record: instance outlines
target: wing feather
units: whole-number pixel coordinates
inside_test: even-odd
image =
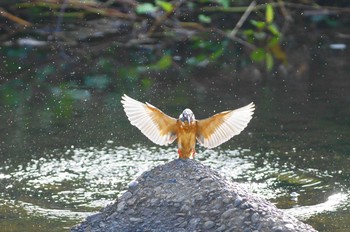
[[[198,142],[205,147],[209,148],[213,148],[227,141],[236,135],[243,131],[250,121],[252,117],[255,107],[254,103],[251,103],[248,105],[235,110],[222,112],[215,115],[209,118],[202,120],[197,120],[197,133],[196,137]]]
[[[136,126],[141,132],[153,142],[160,145],[167,145],[173,142],[176,138],[176,119],[168,116],[158,109],[152,105],[148,103],[145,104],[136,100],[131,98],[124,94],[121,101],[127,116],[132,125]]]

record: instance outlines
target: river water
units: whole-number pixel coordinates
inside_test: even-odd
[[[221,111],[236,108],[254,101],[256,109],[253,119],[243,133],[217,148],[210,150],[198,147],[196,159],[243,184],[253,192],[263,196],[277,205],[320,231],[344,232],[350,230],[350,106],[349,51],[334,51],[327,47],[317,53],[320,58],[307,62],[294,63],[293,72],[283,73],[283,69],[270,73],[260,73],[250,65],[245,72],[231,72],[206,69],[186,73],[187,77],[182,79],[171,75],[167,76],[171,81],[155,81],[149,88],[135,87],[124,91],[117,89],[97,91],[77,86],[65,88],[70,98],[59,97],[55,100],[30,101],[27,92],[16,91],[15,103],[3,101],[0,107],[0,227],[3,232],[22,231],[64,231],[117,198],[126,188],[127,184],[143,172],[155,166],[177,158],[177,146],[160,147],[153,144],[129,123],[122,109],[120,98],[125,93],[136,99],[149,102],[173,117],[177,117],[184,108],[191,108],[198,120]],[[60,95],[59,89],[53,86],[49,95]],[[290,196],[296,193],[298,198]]]

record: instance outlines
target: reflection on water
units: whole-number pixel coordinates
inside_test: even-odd
[[[0,220],[0,226],[5,231],[50,231],[60,231],[64,228],[68,228],[112,201],[123,192],[128,183],[143,172],[154,166],[177,158],[177,150],[175,146],[165,147],[154,146],[136,129],[130,125],[120,107],[120,94],[93,98],[77,106],[73,117],[61,122],[55,122],[45,108],[23,107],[13,113],[5,110],[3,115],[13,121],[6,125],[2,124],[1,128],[5,131],[0,137],[8,146],[1,147],[3,163],[0,167],[0,215],[4,215]],[[254,96],[257,107],[255,117],[243,133],[214,150],[208,150],[198,147],[196,159],[212,167],[228,177],[243,184],[253,192],[262,195],[282,208],[308,222],[321,231],[333,231],[346,232],[349,219],[349,169],[348,144],[343,140],[348,132],[347,116],[349,108],[344,109],[342,95],[320,101],[318,92],[307,95],[311,100],[303,105],[298,104],[304,101],[299,89],[289,89],[288,95],[281,89],[269,86],[258,88]],[[216,89],[208,97],[200,92],[192,92],[188,89],[189,96],[184,98],[183,91],[170,90],[172,97],[151,94],[146,97],[139,96],[140,100],[146,99],[169,114],[176,117],[185,105],[192,108],[200,119],[216,112],[231,108],[235,108],[243,103],[232,106],[232,96],[224,95],[220,97]],[[185,101],[178,105],[173,103],[178,96]],[[341,115],[333,118],[333,113],[341,110]],[[295,96],[291,99],[281,100],[283,96]],[[292,193],[298,194],[297,199],[291,197]]]
[[[348,199],[348,194],[342,193],[337,193],[328,197],[328,198],[325,202],[318,204],[310,206],[295,207],[288,209],[285,210],[285,211],[302,219],[306,219],[321,213],[332,212],[336,211],[336,210],[345,206]]]
[[[30,215],[34,217],[42,217],[46,220],[64,221],[65,220],[77,222],[88,215],[98,210],[114,200],[117,196],[121,194],[130,181],[152,167],[169,161],[177,157],[176,147],[163,148],[135,145],[129,148],[115,145],[113,141],[107,141],[106,145],[99,148],[92,147],[86,148],[78,148],[72,147],[63,151],[56,150],[54,154],[49,154],[45,157],[33,159],[27,163],[19,165],[10,171],[2,170],[0,176],[2,182],[1,189],[1,203],[9,208],[16,208],[21,211],[23,215]],[[249,149],[206,150],[198,148],[197,159],[219,171],[226,176],[240,182],[252,191],[264,196],[273,201],[278,201],[278,205],[288,207],[287,211],[304,220],[317,214],[336,210],[346,204],[349,195],[345,192],[332,194],[330,188],[333,176],[317,170],[302,170],[286,163],[272,162],[270,160],[278,160],[279,155],[272,152],[265,153],[255,152]],[[297,191],[300,195],[297,202],[291,200],[289,196],[292,191]],[[316,195],[317,199],[310,202],[309,198]]]

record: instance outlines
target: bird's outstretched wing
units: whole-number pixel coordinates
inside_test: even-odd
[[[250,104],[241,108],[234,110],[221,112],[209,118],[202,120],[197,120],[197,132],[196,137],[198,142],[202,145],[207,148],[213,148],[229,140],[229,139],[243,131],[251,119],[255,108],[254,102]]]
[[[136,126],[141,132],[153,142],[159,145],[167,145],[173,142],[176,138],[176,119],[169,116],[165,114],[161,111],[152,105],[148,103],[145,104],[131,98],[124,94],[121,101],[127,116],[132,125]]]

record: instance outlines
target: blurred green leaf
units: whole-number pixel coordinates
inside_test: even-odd
[[[250,54],[250,58],[254,61],[259,62],[263,61],[265,59],[266,53],[264,49],[262,48],[258,48],[256,49]]]
[[[210,53],[210,58],[211,60],[215,60],[219,58],[221,56],[222,56],[225,51],[226,47],[227,47],[228,43],[227,41],[223,41],[221,44],[221,46],[215,49],[215,50],[211,55]]]
[[[230,5],[231,0],[218,0],[216,1],[224,7],[224,8],[228,8]]]
[[[138,4],[136,8],[136,13],[141,14],[147,14],[154,13],[158,8],[159,7],[152,5],[154,4],[148,3],[144,3],[142,4]]]
[[[211,17],[209,16],[207,16],[203,14],[199,14],[198,18],[200,22],[205,23],[211,23]]]
[[[249,29],[246,30],[245,31],[244,29],[243,34],[247,36],[254,35],[255,32],[253,31],[255,30]]]
[[[273,57],[271,53],[267,52],[269,53],[266,53],[265,59],[266,69],[269,71],[271,71],[273,67],[274,63]]]
[[[250,20],[251,24],[260,29],[263,29],[266,25],[266,23],[262,21],[251,20],[251,22]]]
[[[152,80],[148,78],[145,78],[141,80],[142,87],[146,89],[150,88],[151,87],[153,83]]]
[[[16,105],[19,103],[19,97],[20,99],[19,91],[18,91],[10,86],[8,85],[6,85],[0,89],[0,97],[1,103],[3,103],[5,105],[15,106]]]
[[[173,9],[174,8],[172,4],[168,2],[159,0],[156,0],[156,5],[160,6],[163,10],[167,12],[171,12]]]
[[[268,24],[273,22],[274,16],[274,10],[271,4],[267,4],[266,9],[265,16],[265,20],[267,24],[268,22]]]
[[[274,46],[279,43],[280,39],[280,37],[275,36],[271,38],[268,43],[268,47],[270,47]]]
[[[203,40],[202,38],[198,38],[194,40],[193,48],[207,49],[212,47],[212,43],[206,40]]]
[[[243,31],[243,35],[245,35],[247,42],[252,43],[253,45],[255,38],[255,31],[251,29],[248,29]]]
[[[97,68],[100,68],[104,70],[104,71],[108,71],[109,72],[114,71],[115,67],[110,59],[105,58],[101,57],[98,61],[96,65]]]
[[[64,96],[60,99],[57,101],[57,105],[56,106],[53,110],[57,118],[68,118],[72,116],[73,114],[73,106],[74,100],[70,95],[66,94],[64,94]]]
[[[140,75],[140,73],[137,67],[121,67],[117,70],[119,79],[121,79],[133,82],[134,81],[139,79]]]
[[[274,35],[279,36],[280,34],[280,33],[276,25],[275,24],[271,24],[269,25],[268,26],[268,30]]]
[[[159,70],[164,70],[168,68],[172,65],[172,57],[169,55],[165,55],[155,64],[154,64],[152,68]]]
[[[203,67],[207,65],[209,62],[206,55],[202,54],[198,55],[194,57],[191,57],[186,60],[186,63],[190,65],[199,66]]]

